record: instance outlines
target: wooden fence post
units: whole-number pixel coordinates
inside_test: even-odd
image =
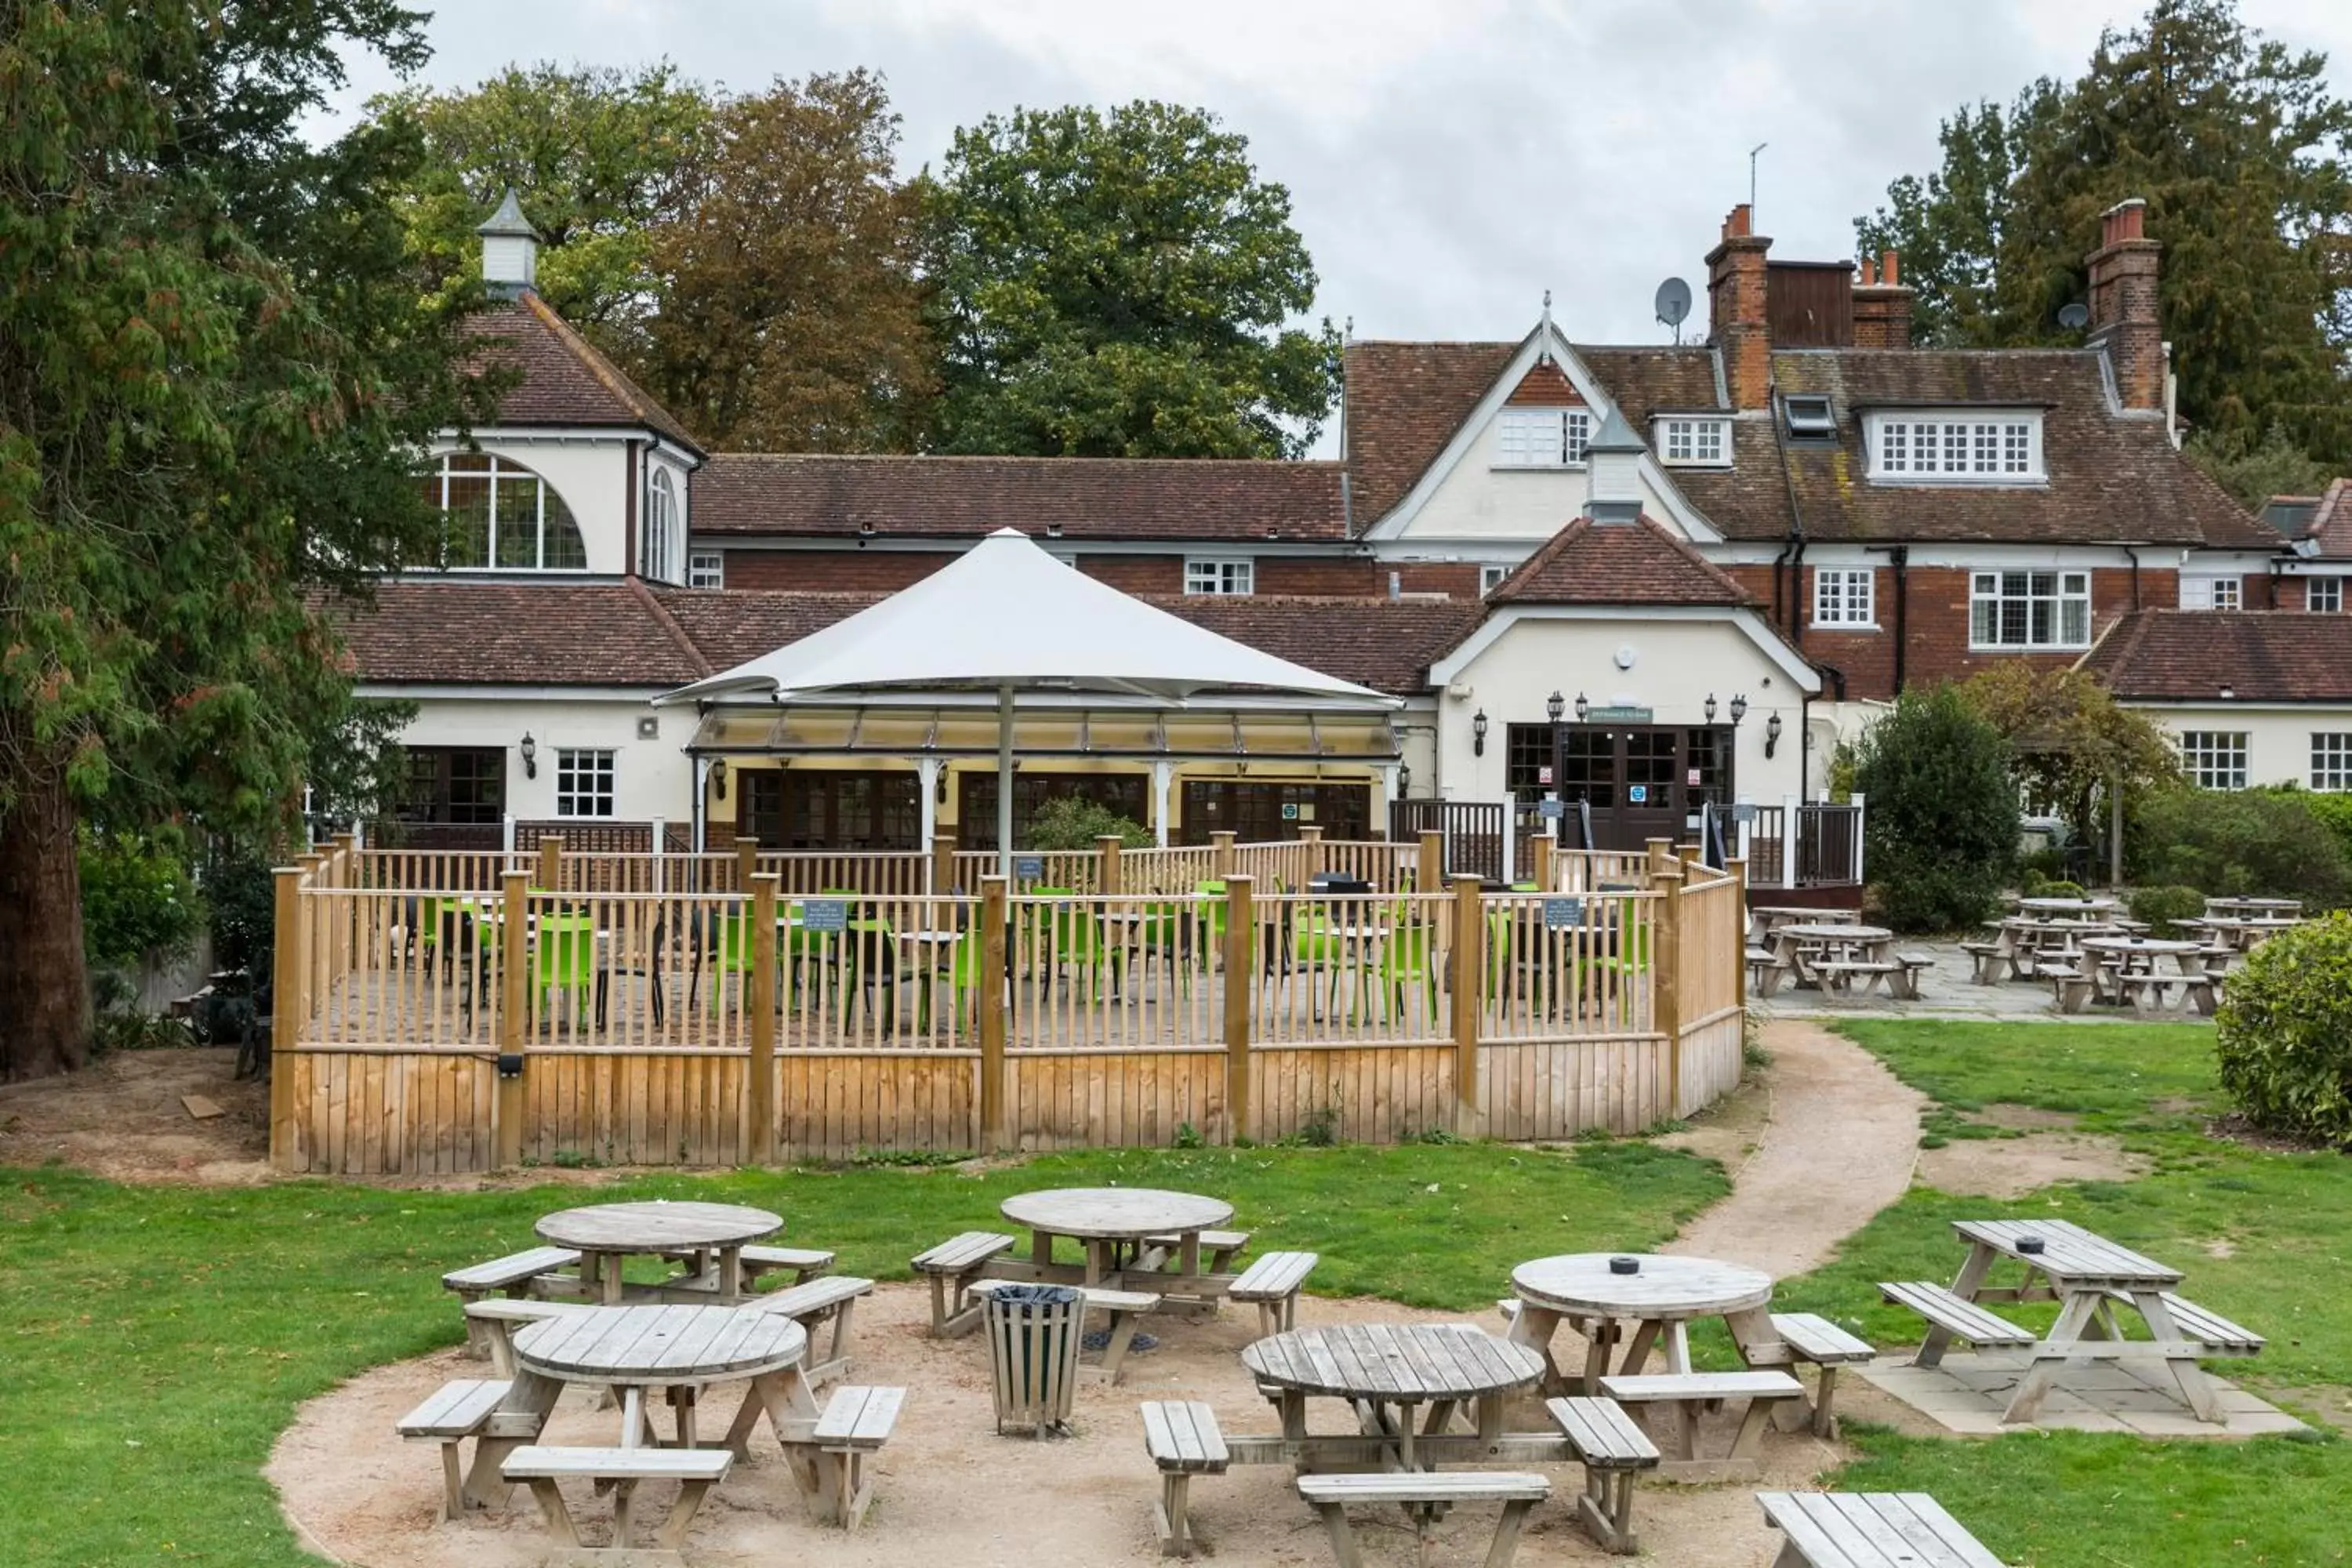
[[[1444,834],[1437,829],[1424,829],[1420,833],[1415,885],[1415,890],[1423,893],[1435,893],[1443,890],[1444,875]]]
[[[1730,994],[1744,1007],[1746,996],[1746,953],[1748,921],[1748,868],[1745,858],[1734,857],[1727,859],[1726,868],[1734,884],[1729,947],[1734,984]]]
[[[530,879],[526,872],[508,871],[502,876],[502,923],[500,932],[500,984],[499,1050],[502,1058],[518,1058],[517,1066],[527,1066],[525,1046],[528,1004],[529,952],[527,939]],[[528,1100],[523,1071],[509,1071],[509,1062],[500,1061],[497,1079],[495,1148],[497,1166],[505,1169],[519,1164],[522,1156]]]
[[[953,891],[956,884],[956,858],[957,840],[953,835],[939,834],[934,836],[931,847],[931,896],[947,897]]]
[[[1211,834],[1213,851],[1213,873],[1215,879],[1225,879],[1232,875],[1234,859],[1235,831],[1232,830],[1213,830]]]
[[[1555,829],[1538,836],[1532,841],[1532,878],[1540,892],[1548,894],[1556,891],[1558,863],[1558,840]]]
[[[979,1011],[981,1140],[982,1152],[994,1152],[1007,1147],[1005,1040],[1007,1021],[1007,882],[1002,876],[985,875],[981,883],[982,948],[980,972],[973,986]]]
[[[1226,879],[1226,922],[1223,961],[1223,1035],[1226,1049],[1225,1142],[1230,1144],[1251,1135],[1251,1000],[1255,976],[1254,879],[1244,875]],[[1232,834],[1225,834],[1226,848],[1230,848]]]
[[[751,926],[751,970],[748,979],[745,1005],[750,1022],[750,1064],[748,1089],[751,1121],[749,1149],[753,1164],[772,1164],[776,1158],[778,1122],[776,1065],[777,1028],[777,914],[781,877],[775,873],[757,873],[751,879],[748,911]],[[713,986],[721,983],[721,976],[714,976]]]
[[[296,1171],[295,1154],[299,1135],[296,1122],[291,1050],[308,1022],[308,1008],[301,1004],[301,976],[307,972],[302,949],[303,932],[299,895],[302,875],[299,867],[279,867],[275,869],[275,915],[273,950],[271,1040],[272,1054],[269,1082],[269,1157],[274,1169]]]
[[[1455,1133],[1465,1137],[1479,1136],[1485,1121],[1480,1110],[1479,1033],[1484,997],[1485,928],[1482,879],[1470,874],[1454,878],[1455,901],[1450,983],[1457,1099]]]
[[[1320,825],[1302,825],[1299,830],[1299,840],[1303,847],[1303,856],[1307,875],[1301,879],[1302,889],[1312,877],[1326,870],[1328,866],[1322,841],[1323,830]]]
[[[1120,858],[1124,840],[1118,834],[1097,835],[1097,895],[1116,896],[1121,892],[1121,870]]]
[[[739,837],[734,841],[738,858],[737,876],[737,890],[749,894],[751,888],[751,879],[757,871],[758,840],[754,837]]]
[[[1659,895],[1653,947],[1653,1016],[1655,1027],[1664,1037],[1668,1070],[1665,1109],[1654,1120],[1668,1120],[1679,1113],[1681,1075],[1681,923],[1684,878],[1681,867],[1669,858],[1668,864],[1654,868],[1653,888]]]
[[[1648,871],[1654,875],[1675,863],[1675,858],[1673,839],[1665,837],[1653,837],[1645,840]]]
[[[541,838],[538,845],[538,868],[536,879],[533,885],[545,891],[562,891],[563,841],[560,835],[550,835]]]

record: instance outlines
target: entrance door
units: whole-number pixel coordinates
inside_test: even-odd
[[[1574,805],[1581,799],[1590,805],[1596,847],[1605,850],[1638,850],[1654,837],[1679,840],[1695,831],[1691,818],[1705,805],[1731,798],[1729,729],[1721,725],[1689,729],[1650,726],[1572,725],[1561,728],[1556,775],[1559,796],[1571,809],[1564,835],[1574,839]]]

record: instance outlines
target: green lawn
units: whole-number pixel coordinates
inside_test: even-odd
[[[56,1170],[0,1172],[0,1311],[8,1375],[0,1397],[0,1456],[8,1468],[0,1520],[0,1565],[17,1568],[208,1563],[256,1568],[310,1562],[281,1522],[259,1467],[298,1404],[362,1370],[457,1342],[461,1320],[437,1281],[443,1269],[528,1245],[536,1215],[587,1198],[580,1186],[483,1193],[416,1193],[301,1181],[246,1191],[119,1186]],[[688,1196],[760,1203],[789,1216],[789,1237],[836,1247],[845,1271],[903,1278],[908,1256],[956,1230],[992,1225],[1003,1196],[1039,1186],[1119,1184],[1207,1191],[1227,1197],[1265,1247],[1307,1247],[1323,1253],[1316,1287],[1330,1293],[1376,1293],[1417,1305],[1478,1310],[1503,1290],[1512,1264],[1544,1252],[1653,1246],[1727,1189],[1715,1163],[1635,1142],[1590,1142],[1560,1153],[1476,1145],[1139,1152],[1046,1157],[972,1177],[951,1169],[861,1168],[634,1179],[594,1189],[594,1197]]]

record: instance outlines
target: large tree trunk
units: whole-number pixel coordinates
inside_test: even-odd
[[[62,770],[42,769],[13,779],[15,799],[0,819],[0,1082],[68,1071],[84,1064],[90,1033],[91,1009],[84,951],[74,806],[67,795]]]

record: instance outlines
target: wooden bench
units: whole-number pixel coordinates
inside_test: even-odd
[[[1262,1334],[1270,1335],[1295,1328],[1297,1299],[1307,1278],[1319,1260],[1318,1253],[1300,1251],[1276,1251],[1262,1256],[1231,1283],[1226,1291],[1228,1299],[1257,1304]]]
[[[2136,1010],[2168,1010],[2170,990],[2177,985],[2184,989],[2184,1006],[2193,1008],[2201,1016],[2210,1016],[2215,1006],[2215,984],[2210,975],[2148,974],[2117,975],[2115,982],[2121,998]]]
[[[1189,1479],[1195,1474],[1224,1474],[1230,1463],[1228,1449],[1211,1406],[1202,1402],[1157,1401],[1141,1404],[1147,1451],[1162,1475],[1162,1495],[1155,1506],[1154,1524],[1162,1556],[1191,1557],[1195,1542],[1188,1518]]]
[[[495,1374],[510,1379],[515,1373],[512,1342],[513,1325],[539,1321],[547,1318],[588,1310],[588,1302],[509,1298],[482,1300],[467,1303],[464,1308],[470,1342],[478,1333],[488,1351]]]
[[[1936,962],[1932,954],[1914,953],[1895,953],[1894,961],[1900,968],[1900,973],[1889,975],[1888,980],[1890,991],[1896,997],[1906,1000],[1918,1000],[1920,996],[1919,977],[1922,973],[1932,968]]]
[[[848,1345],[852,1313],[856,1301],[874,1291],[875,1280],[853,1276],[828,1276],[749,1300],[739,1310],[791,1317],[810,1333],[810,1352],[802,1374],[814,1386],[845,1374],[849,1365]],[[825,1354],[821,1359],[814,1353],[818,1329],[830,1319],[831,1333]]]
[[[1995,984],[2014,974],[2014,949],[2005,949],[2000,942],[1961,942],[1959,947],[1973,959],[1972,983],[1979,984]]]
[[[1504,1510],[1486,1560],[1486,1568],[1507,1568],[1514,1555],[1526,1514],[1549,1494],[1549,1483],[1540,1474],[1464,1471],[1445,1472],[1412,1471],[1377,1474],[1315,1474],[1299,1477],[1296,1484],[1302,1498],[1321,1512],[1339,1568],[1363,1568],[1344,1510],[1348,1503],[1395,1503],[1413,1510],[1422,1560],[1425,1561],[1427,1524],[1433,1510],[1468,1502],[1501,1501]]]
[[[1817,1389],[1812,1398],[1809,1425],[1814,1435],[1831,1439],[1838,1434],[1833,1405],[1836,1372],[1841,1365],[1868,1363],[1876,1353],[1873,1346],[1828,1319],[1811,1313],[1771,1314],[1771,1326],[1795,1359],[1814,1364],[1818,1370]]]
[[[1769,998],[1775,994],[1790,966],[1769,949],[1751,946],[1746,949],[1745,957],[1750,988],[1759,997]]]
[[[1227,1272],[1234,1258],[1246,1247],[1252,1238],[1251,1233],[1237,1231],[1204,1230],[1199,1233],[1199,1247],[1204,1272],[1215,1274]],[[1171,1254],[1180,1247],[1181,1237],[1171,1234],[1146,1237],[1146,1247]]]
[[[1769,1521],[1784,1531],[1784,1549],[1775,1560],[1776,1568],[2000,1568],[2001,1563],[1927,1493],[1797,1493],[1764,1491],[1756,1494]]]
[[[968,1332],[979,1325],[982,1306],[971,1299],[971,1287],[996,1256],[1015,1245],[1015,1237],[1006,1234],[971,1230],[950,1238],[912,1258],[910,1268],[929,1277],[932,1294],[932,1336],[950,1337]]]
[[[1902,965],[1892,960],[1808,960],[1805,965],[1827,989],[1851,994],[1856,976],[1866,977],[1864,994],[1874,991],[1881,982],[1902,972]]]
[[[534,1248],[445,1273],[441,1284],[459,1297],[462,1304],[469,1305],[496,1293],[530,1295],[541,1277],[578,1264],[581,1255],[574,1249],[550,1246]],[[467,1354],[480,1360],[488,1354],[488,1343],[469,1323]]]
[[[1601,1392],[1622,1405],[1666,1405],[1676,1414],[1669,1458],[1662,1463],[1661,1473],[1670,1478],[1711,1479],[1759,1472],[1761,1436],[1775,1403],[1804,1397],[1803,1385],[1785,1372],[1768,1371],[1614,1375],[1601,1378]],[[1720,1459],[1700,1459],[1696,1449],[1701,1408],[1714,1402],[1743,1398],[1748,1402],[1727,1454]]]
[[[826,1520],[854,1532],[858,1527],[871,1501],[873,1478],[867,1462],[890,1438],[906,1394],[900,1387],[845,1385],[835,1390],[814,1428],[813,1439],[817,1454],[820,1511]]]
[[[1104,1312],[1108,1320],[1106,1343],[1099,1362],[1080,1363],[1080,1377],[1117,1385],[1123,1375],[1123,1363],[1143,1315],[1158,1310],[1163,1299],[1156,1294],[1109,1289],[1097,1286],[1071,1286],[1082,1295],[1085,1310]],[[993,1289],[1016,1282],[982,1279],[971,1287],[971,1293],[984,1300]]]
[[[2063,1014],[2080,1014],[2088,1005],[2095,993],[2096,982],[2093,975],[2084,973],[2074,964],[2052,962],[2038,963],[2034,966],[2035,976],[2052,981],[2055,1004]]]
[[[558,1548],[579,1552],[583,1546],[557,1482],[562,1479],[588,1478],[602,1490],[609,1485],[615,1497],[614,1531],[608,1551],[614,1562],[645,1563],[647,1558],[625,1556],[637,1545],[634,1494],[638,1484],[646,1480],[677,1480],[680,1492],[653,1545],[659,1551],[677,1553],[709,1489],[727,1475],[735,1457],[729,1448],[530,1447],[517,1448],[506,1457],[501,1469],[506,1480],[527,1482],[542,1507],[549,1532]]]
[[[1979,1348],[2026,1348],[2036,1343],[2036,1336],[1980,1306],[1932,1281],[1881,1282],[1877,1285],[1885,1300],[1915,1311],[1927,1320],[1931,1328],[1912,1364],[1932,1367],[1938,1364],[1949,1340],[1961,1339]]]
[[[2161,1292],[2160,1299],[2181,1339],[2202,1345],[2207,1354],[2216,1359],[2249,1357],[2261,1353],[2267,1340],[2235,1322],[2170,1292]],[[2108,1294],[2120,1301],[2129,1301],[2127,1293],[2111,1290]]]
[[[1590,1536],[1607,1552],[1631,1555],[1640,1551],[1632,1516],[1634,1480],[1639,1471],[1657,1468],[1663,1456],[1621,1405],[1606,1398],[1558,1397],[1548,1400],[1546,1409],[1585,1468],[1585,1489],[1578,1502],[1578,1516]]]
[[[445,1485],[444,1518],[455,1520],[462,1514],[464,1470],[459,1462],[459,1444],[467,1436],[478,1436],[509,1391],[510,1382],[503,1379],[456,1379],[447,1383],[395,1423],[397,1432],[407,1441],[434,1441],[441,1446]]]
[[[741,1277],[747,1290],[766,1274],[791,1270],[794,1283],[803,1283],[831,1268],[837,1256],[830,1250],[747,1245],[740,1249]],[[689,1275],[699,1276],[711,1272],[710,1249],[689,1249],[662,1254],[666,1258],[685,1265]]]

